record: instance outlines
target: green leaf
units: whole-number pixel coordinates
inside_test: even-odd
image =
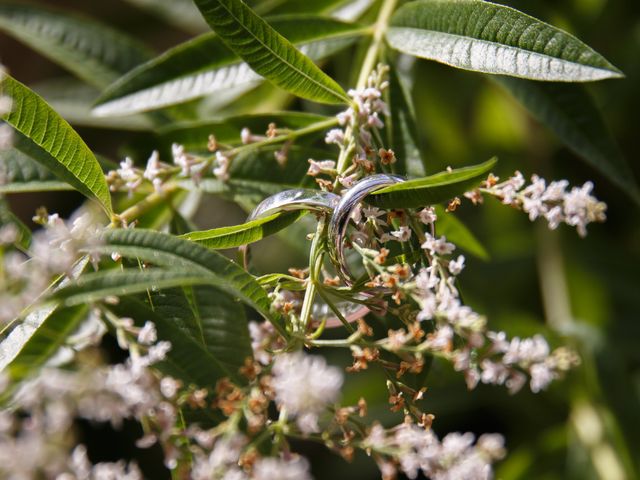
[[[132,297],[121,298],[119,303],[115,305],[108,305],[109,310],[119,316],[132,318],[140,325],[148,320],[155,323],[159,340],[171,342],[171,348],[167,354],[166,359],[154,366],[164,373],[180,380],[186,385],[192,384],[206,388],[214,388],[217,381],[221,378],[231,376],[229,371],[199,342],[187,331],[181,328],[163,313],[156,311],[148,305]]]
[[[108,270],[85,274],[54,293],[52,299],[63,301],[65,305],[70,306],[84,304],[104,299],[108,297],[132,295],[150,290],[154,291],[167,288],[207,283],[211,281],[200,272],[189,272],[184,269],[165,270],[156,268],[145,271],[128,269],[121,271]]]
[[[97,248],[106,253],[115,251],[126,257],[134,257],[151,263],[180,271],[186,270],[195,277],[205,276],[206,282],[240,299],[274,324],[281,334],[286,335],[278,317],[270,312],[270,302],[266,292],[250,274],[229,259],[213,251],[189,241],[165,234],[146,230],[129,229],[109,231],[105,235],[106,246]]]
[[[105,87],[124,73],[151,57],[148,49],[123,33],[87,18],[47,9],[41,5],[17,4],[1,4],[0,9],[0,29],[28,45],[42,55],[67,69],[88,83],[100,88]]]
[[[102,170],[94,155],[81,138],[64,119],[59,116],[41,97],[13,78],[6,76],[0,85],[0,91],[12,99],[13,105],[12,111],[1,117],[33,143],[33,148],[38,147],[43,150],[40,155],[32,157],[54,173],[58,177],[88,197],[98,200],[109,216],[112,212],[110,193]]]
[[[244,360],[248,357],[252,357],[252,350],[247,321],[243,306],[228,295],[221,291],[210,287],[198,286],[159,292],[151,297],[155,312],[162,316],[165,320],[177,326],[182,330],[189,333],[192,338],[209,352],[223,367],[234,380],[239,379],[238,371],[244,364]]]
[[[276,214],[239,225],[224,227],[208,230],[191,232],[179,237],[195,242],[208,248],[217,249],[233,248],[255,242],[273,234],[281,230],[297,220],[301,216],[301,212],[291,212],[283,214]]]
[[[497,76],[491,78],[507,91],[526,108],[543,124],[553,131],[562,142],[591,166],[599,171],[627,193],[640,206],[640,192],[632,171],[613,138],[592,98],[582,85],[570,85],[558,83],[541,83],[506,77]]]
[[[204,120],[186,122],[170,125],[159,130],[159,141],[162,147],[168,148],[172,143],[182,144],[188,151],[207,151],[208,136],[213,134],[219,143],[239,143],[242,128],[249,128],[254,134],[264,135],[270,123],[275,123],[278,128],[296,130],[322,122],[327,121],[330,117],[303,112],[275,112],[267,114],[258,114],[240,115],[219,120]]]
[[[438,235],[444,235],[448,240],[452,242],[458,247],[464,250],[482,260],[489,261],[489,254],[487,250],[471,231],[466,226],[460,219],[451,213],[446,212],[444,208],[438,205],[436,208],[437,218],[436,227]]]
[[[493,167],[497,161],[495,157],[481,164],[438,173],[427,177],[405,181],[377,191],[369,195],[366,200],[370,204],[384,208],[414,208],[441,203],[476,187],[480,181]]]
[[[393,16],[387,34],[387,40],[392,47],[404,53],[436,61],[467,70],[547,81],[591,81],[624,76],[621,72],[598,53],[570,34],[511,8],[481,0],[420,0],[403,5]]]
[[[324,103],[338,104],[350,102],[345,92],[333,79],[324,73],[307,57],[293,46],[290,42],[254,12],[242,0],[194,0],[209,25],[227,44],[229,48],[242,58],[256,72],[282,88],[301,97]]]
[[[241,56],[229,49],[221,36],[209,33],[179,45],[135,69],[111,85],[99,100],[94,112],[99,116],[140,112],[180,103],[212,93],[219,94],[226,90],[237,89],[241,92],[253,87],[263,80],[251,69],[249,64],[241,61]],[[320,17],[286,17],[272,20],[272,26],[302,49],[314,60],[318,60],[352,43],[363,32],[361,27]],[[314,69],[322,72],[310,62]],[[274,75],[281,71],[274,69]]]
[[[17,384],[32,375],[43,366],[48,359],[52,357],[65,342],[68,336],[73,333],[87,316],[89,310],[87,305],[78,305],[70,308],[46,309],[40,310],[29,316],[10,333],[5,340],[0,343],[0,372],[7,374],[12,384],[12,388],[2,394],[0,401],[5,402]]]

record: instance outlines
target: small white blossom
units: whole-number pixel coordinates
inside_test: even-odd
[[[272,368],[273,380],[272,385],[275,392],[275,399],[279,407],[284,408],[293,416],[302,416],[306,414],[304,427],[310,425],[310,415],[318,416],[326,406],[335,402],[338,398],[343,381],[342,372],[337,368],[328,365],[323,357],[306,355],[301,352],[278,355]]]

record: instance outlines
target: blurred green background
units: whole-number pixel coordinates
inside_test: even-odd
[[[640,479],[640,262],[640,217],[638,207],[613,185],[569,151],[497,85],[482,76],[419,60],[410,69],[418,128],[429,171],[478,163],[496,154],[500,160],[496,174],[506,177],[518,168],[527,176],[535,172],[549,179],[567,178],[574,185],[593,179],[596,196],[608,204],[607,223],[592,226],[585,240],[567,227],[551,233],[541,224],[531,224],[524,215],[491,201],[477,208],[465,203],[458,214],[485,245],[491,257],[487,263],[470,257],[461,282],[465,298],[477,311],[487,315],[491,329],[503,329],[511,335],[530,335],[542,331],[553,346],[569,344],[578,350],[583,362],[564,381],[554,382],[548,391],[535,395],[523,392],[511,397],[501,388],[483,386],[467,393],[462,376],[437,361],[430,372],[424,408],[436,415],[435,429],[441,436],[450,431],[501,432],[506,436],[509,456],[497,466],[498,479]],[[626,79],[595,83],[588,86],[636,177],[640,178],[637,153],[640,136],[640,2],[625,0],[515,0],[505,3],[569,31],[601,53],[626,74]],[[181,29],[125,1],[54,0],[39,4],[81,13],[128,32],[159,52],[207,28],[195,17],[186,16]],[[66,114],[92,149],[115,161],[127,153],[144,162],[153,146],[153,137],[146,133],[90,127],[89,121],[59,98],[60,111]],[[0,59],[14,77],[43,92],[69,74],[8,36],[0,33]],[[300,444],[299,448],[312,458],[316,478],[362,479],[378,477],[376,467],[361,454],[350,464],[314,445]],[[375,369],[349,376],[344,393],[345,403],[354,403],[361,395],[370,399],[370,411],[391,424],[402,419],[388,412],[383,375]],[[62,193],[12,195],[9,202],[26,223],[40,204],[67,215],[83,200],[78,194]],[[290,250],[280,239],[265,241],[254,252],[259,270],[272,271],[305,264],[304,256]],[[206,198],[194,219],[200,228],[225,225],[244,220],[244,211],[229,203]],[[237,112],[274,107],[313,110],[319,107],[296,101],[267,87],[262,89],[261,102],[239,101],[226,109]],[[347,87],[354,54],[349,49],[324,66]],[[349,356],[332,353],[332,362],[349,364]],[[133,447],[121,447],[117,454],[140,455]],[[112,437],[91,433],[96,442]]]

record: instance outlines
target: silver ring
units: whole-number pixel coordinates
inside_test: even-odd
[[[333,212],[328,228],[329,246],[330,257],[340,276],[347,286],[352,286],[355,280],[349,269],[344,256],[344,246],[347,228],[352,214],[357,205],[368,195],[373,192],[382,188],[405,181],[404,177],[388,174],[377,174],[366,177],[359,181],[343,195]]]
[[[250,221],[284,211],[301,210],[319,211],[329,213],[334,210],[340,199],[339,195],[324,191],[308,189],[290,189],[278,193],[266,198],[256,206],[247,218],[247,222]]]
[[[331,213],[340,200],[338,195],[328,192],[318,190],[306,189],[291,189],[277,193],[266,198],[256,206],[247,218],[247,222],[285,211],[304,210],[327,213]],[[249,244],[239,247],[242,264],[247,271],[248,269],[248,262]]]

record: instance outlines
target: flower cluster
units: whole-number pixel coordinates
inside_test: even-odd
[[[69,351],[84,349],[97,344],[107,329],[94,327],[101,317],[93,314],[68,341],[68,342],[38,375],[21,386],[14,396],[20,411],[3,410],[0,416],[0,473],[9,478],[37,478],[43,475],[49,478],[73,479],[96,478],[123,478],[133,480],[141,479],[142,475],[135,463],[128,464],[124,462],[91,464],[87,458],[86,449],[82,444],[74,446],[69,430],[76,418],[82,418],[97,422],[109,422],[117,428],[125,418],[144,419],[154,430],[137,443],[143,447],[171,437],[177,416],[177,411],[172,399],[174,395],[167,395],[161,385],[173,380],[166,376],[160,382],[150,366],[164,359],[170,345],[166,342],[156,342],[155,325],[149,323],[141,328],[134,327],[130,319],[111,319],[112,326],[118,331],[119,345],[131,351],[131,357],[122,364],[96,367],[74,362],[75,355]],[[75,363],[75,368],[67,368]]]
[[[33,219],[44,228],[34,234],[28,250],[10,249],[4,253],[0,267],[0,325],[18,317],[24,308],[32,304],[47,288],[53,277],[60,274],[71,274],[75,262],[84,254],[88,254],[90,260],[96,264],[98,257],[95,248],[101,244],[101,228],[89,212],[79,212],[67,223],[56,214],[49,215],[44,209]],[[18,241],[20,233],[14,224],[6,224],[0,231],[0,249],[10,247]]]
[[[325,137],[325,143],[334,144],[340,148],[340,156],[351,160],[351,165],[338,173],[336,162],[332,160],[325,160],[317,161],[309,158],[310,167],[307,174],[314,177],[324,174],[336,179],[343,188],[350,188],[354,182],[363,176],[375,172],[378,167],[383,170],[396,161],[393,151],[382,148],[376,149],[376,140],[379,136],[378,131],[384,127],[383,116],[388,114],[388,107],[382,98],[384,92],[388,87],[388,83],[385,79],[388,70],[387,66],[380,66],[369,77],[365,86],[361,88],[348,90],[348,94],[353,100],[352,106],[337,115],[338,121],[342,128],[336,128],[329,131]],[[318,177],[316,181],[322,189],[331,190],[335,187],[330,181]]]
[[[542,178],[536,175],[531,176],[531,182],[527,187],[524,177],[520,172],[516,172],[512,177],[500,183],[497,177],[490,175],[482,189],[464,194],[475,203],[482,200],[482,193],[497,197],[505,204],[522,210],[527,213],[531,222],[542,216],[547,220],[549,228],[553,230],[563,223],[576,228],[580,237],[585,237],[587,233],[586,227],[589,223],[606,221],[606,204],[600,201],[591,194],[594,186],[592,182],[587,182],[581,187],[573,187],[568,191],[569,182],[565,180],[555,181],[548,183]]]
[[[412,423],[405,423],[386,431],[379,423],[373,426],[363,445],[375,453],[384,480],[394,478],[398,469],[413,480],[420,472],[433,480],[454,480],[458,479],[477,480],[486,480],[491,478],[491,465],[505,455],[503,436],[495,434],[487,434],[480,436],[476,443],[474,434],[449,433],[440,441],[431,428],[424,428]]]

